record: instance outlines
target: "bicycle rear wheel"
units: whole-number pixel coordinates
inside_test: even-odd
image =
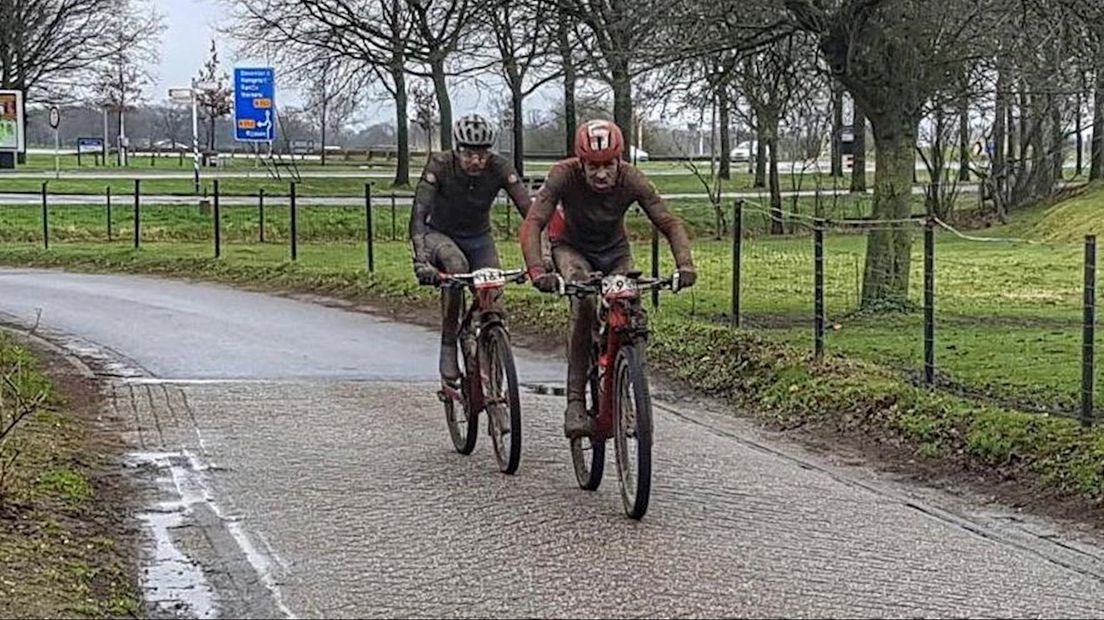
[[[598,441],[586,437],[571,440],[571,453],[574,470],[578,484],[584,490],[593,491],[599,489],[604,473],[605,451],[606,444],[605,440]],[[587,394],[589,398],[587,410],[592,417],[596,417],[599,405],[599,387],[597,374],[596,355],[592,352],[591,361],[588,377],[588,387]]]
[[[631,518],[638,520],[644,516],[648,507],[651,487],[653,426],[649,386],[643,370],[643,351],[635,345],[626,345],[619,350],[614,367],[614,406],[615,446],[618,475],[624,509]]]
[[[480,338],[479,363],[488,420],[488,430],[491,437],[494,452],[500,471],[507,474],[514,474],[520,465],[522,437],[521,408],[516,370],[507,332],[501,324],[493,324],[484,329]]]

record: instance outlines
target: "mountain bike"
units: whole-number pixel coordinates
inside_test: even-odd
[[[517,374],[503,311],[497,303],[508,281],[519,283],[526,277],[523,270],[505,271],[493,268],[484,268],[465,274],[440,274],[441,286],[458,288],[471,293],[472,300],[461,322],[459,336],[461,376],[457,387],[443,383],[437,395],[444,407],[447,427],[455,449],[461,454],[470,455],[476,445],[479,427],[479,414],[486,411],[488,422],[487,428],[500,471],[511,475],[517,471],[521,456],[522,428]]]
[[[641,278],[640,271],[622,275],[593,274],[585,282],[561,283],[560,295],[579,298],[596,295],[599,301],[597,308],[598,317],[588,371],[587,411],[594,419],[595,435],[571,440],[571,455],[577,482],[584,490],[595,490],[600,486],[604,471],[607,439],[614,439],[616,463],[623,507],[631,518],[640,520],[647,511],[650,495],[652,468],[653,424],[650,391],[645,370],[645,352],[648,333],[646,313],[641,302],[642,293],[655,289],[677,289],[677,276],[664,279]]]

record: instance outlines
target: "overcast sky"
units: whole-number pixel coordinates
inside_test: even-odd
[[[161,57],[154,83],[148,90],[149,101],[160,102],[166,99],[169,87],[187,86],[193,76],[197,75],[207,57],[212,37],[216,37],[222,69],[232,76],[234,65],[264,65],[264,59],[250,59],[238,58],[232,42],[218,37],[215,31],[218,25],[229,21],[229,11],[226,5],[218,0],[152,0],[164,18],[166,28],[161,37]],[[473,84],[457,83],[450,88],[455,117],[471,112],[489,113],[491,104],[491,97],[500,93],[500,88],[481,88]],[[376,96],[364,106],[361,123],[389,122],[393,120],[393,104],[385,97]],[[546,108],[554,101],[556,87],[552,85],[525,103],[527,108],[539,107]],[[301,97],[289,85],[283,83],[277,94],[278,105],[301,105]]]
[[[206,58],[211,39],[215,34],[215,26],[226,18],[226,8],[216,0],[154,0],[155,5],[162,14],[167,27],[161,37],[161,59],[155,82],[148,93],[153,101],[159,101],[167,97],[168,88],[188,85],[191,78],[197,74]],[[222,60],[227,63],[232,63],[230,50],[223,50],[224,46],[220,45]]]

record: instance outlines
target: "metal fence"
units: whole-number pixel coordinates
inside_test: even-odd
[[[796,346],[809,346],[813,361],[835,352],[876,358],[911,374],[918,384],[971,396],[994,399],[1025,410],[1076,417],[1088,426],[1095,420],[1096,237],[1087,235],[1077,249],[1081,264],[1075,264],[1073,245],[966,235],[936,217],[913,217],[895,220],[830,218],[773,209],[753,201],[735,200],[723,231],[726,239],[698,240],[707,250],[699,266],[698,301],[672,300],[673,312],[687,312],[696,319],[727,323],[737,328],[771,332]],[[216,179],[209,205],[200,207],[209,228],[212,257],[221,258],[226,241],[223,226],[229,223],[238,240],[265,244],[286,243],[291,261],[299,260],[301,206],[296,183],[288,183],[287,212],[273,218],[272,196],[258,190],[254,204],[233,206],[227,214]],[[905,309],[895,312],[870,312],[861,292],[866,255],[860,244],[870,230],[907,231],[922,240],[919,249],[921,286],[911,285]],[[364,269],[375,273],[379,242],[404,242],[407,235],[396,204],[409,196],[373,193],[372,183],[365,183],[361,205],[343,203],[341,229],[361,236]],[[999,277],[1010,278],[1005,287],[990,283],[1005,256],[990,249],[1009,246],[1032,247],[1062,274],[1037,273],[1038,291],[1016,291],[1015,269],[1001,269]],[[118,196],[104,191],[104,239],[114,242],[124,232],[138,250],[143,244],[143,202],[141,182],[135,179],[126,231],[120,225]],[[654,277],[671,264],[653,227],[649,238],[637,240],[647,245],[649,270]],[[501,238],[516,237],[517,216],[512,205],[501,200],[496,208]],[[46,182],[41,189],[41,242],[48,250],[51,240],[51,203]],[[783,216],[788,230],[783,241],[758,233],[764,223]],[[1079,389],[1073,390],[1067,361],[1079,357]],[[1019,396],[1037,383],[1056,397]],[[1078,272],[1078,304],[1073,303],[1073,271]],[[661,303],[657,290],[650,301],[657,312]],[[950,284],[947,294],[938,292],[941,278]],[[353,224],[349,214],[360,210],[361,224]],[[941,257],[940,243],[954,250]],[[1020,260],[1008,249],[1008,260]],[[753,217],[759,228],[746,225]],[[982,358],[994,349],[993,359]]]

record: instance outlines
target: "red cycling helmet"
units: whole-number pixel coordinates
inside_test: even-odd
[[[623,152],[624,140],[621,129],[614,122],[603,120],[592,120],[583,124],[578,128],[575,139],[575,155],[581,160],[596,163],[602,163],[620,159]]]

